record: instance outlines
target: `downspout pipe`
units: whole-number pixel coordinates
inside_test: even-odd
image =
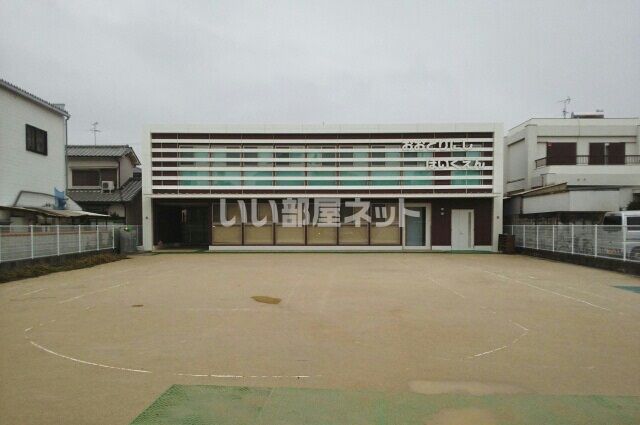
[[[64,128],[65,146],[64,153],[65,159],[64,163],[65,169],[64,173],[65,179],[64,186],[65,194],[65,198],[69,197],[68,196],[68,157],[67,153],[68,137],[68,120],[71,116],[64,116]]]

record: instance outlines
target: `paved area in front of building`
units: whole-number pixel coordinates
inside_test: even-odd
[[[640,287],[637,277],[527,257],[480,254],[373,253],[369,254],[191,254],[146,255],[98,267],[54,274],[0,285],[0,423],[127,423],[153,413],[158,423],[198,420],[203,408],[228,399],[231,404],[222,410],[241,416],[218,416],[218,424],[260,411],[252,423],[285,423],[299,413],[281,406],[298,406],[309,414],[307,423],[329,417],[336,423],[532,423],[540,418],[551,418],[545,423],[583,423],[580,411],[587,412],[593,423],[637,423],[640,388],[640,294],[616,287]],[[278,304],[255,302],[255,295],[282,299]]]

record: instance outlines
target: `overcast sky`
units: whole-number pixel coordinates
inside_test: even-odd
[[[146,124],[292,123],[360,123],[462,122],[503,121],[507,129],[531,117],[561,117],[562,105],[556,102],[569,95],[573,99],[569,110],[584,111],[603,109],[608,117],[640,116],[640,0],[550,1],[450,1],[236,1],[48,1],[0,0],[0,77],[52,102],[65,103],[71,114],[69,140],[71,144],[92,143],[91,122],[99,121],[99,144],[129,143],[138,150]]]

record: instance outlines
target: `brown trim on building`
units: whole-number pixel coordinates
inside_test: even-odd
[[[419,138],[423,139],[472,138],[493,138],[493,132],[471,133],[464,132],[436,133],[411,132],[375,133],[187,133],[175,133],[153,132],[150,137],[154,140],[167,139],[171,140],[190,139],[209,139],[213,141],[228,139],[272,139],[276,140],[299,139],[406,139]]]

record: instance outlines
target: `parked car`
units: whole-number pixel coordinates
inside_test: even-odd
[[[623,258],[622,246],[624,243],[626,254],[626,258],[635,261],[640,261],[640,211],[635,210],[631,211],[608,212],[605,214],[601,223],[604,227],[602,228],[603,234],[612,236],[598,240],[598,251],[605,255],[619,258]]]

